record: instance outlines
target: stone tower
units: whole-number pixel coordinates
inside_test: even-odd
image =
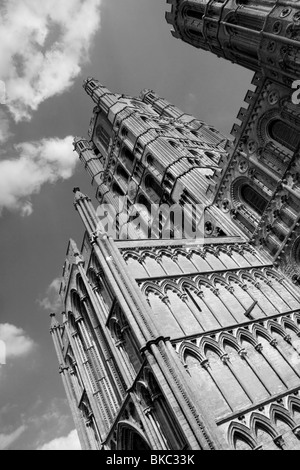
[[[254,71],[253,89],[248,92],[245,99],[246,106],[242,108],[237,117],[240,123],[233,126],[232,134],[235,140],[226,147],[229,154],[229,162],[217,192],[215,202],[250,238],[253,244],[271,256],[274,263],[298,285],[300,277],[300,170],[299,154],[300,140],[300,107],[295,88],[300,77],[300,2],[260,0],[230,1],[168,0],[171,5],[171,11],[166,14],[167,21],[174,26],[173,35],[198,48],[210,51],[217,55]]]
[[[215,129],[181,111],[151,91],[145,91],[137,98],[114,94],[94,79],[88,79],[83,86],[96,105],[89,130],[89,139],[75,138],[75,148],[95,187],[98,204],[105,205],[105,214],[95,208],[88,197],[75,187],[75,207],[87,231],[81,250],[70,240],[60,290],[64,306],[63,318],[60,324],[53,315],[51,330],[59,360],[60,370],[80,438],[84,449],[126,450],[243,449],[300,449],[300,347],[300,290],[274,264],[272,252],[258,248],[252,236],[262,218],[260,212],[265,190],[257,172],[263,168],[273,178],[273,170],[255,156],[252,160],[245,149],[240,156],[232,157],[233,145]],[[190,211],[199,204],[202,208],[203,232],[201,238],[186,237],[178,238],[179,229],[167,209],[175,204]],[[229,191],[230,181],[243,180],[242,193],[246,199],[258,198],[249,205],[256,212],[257,226],[249,230],[256,221],[235,202],[237,193]],[[110,236],[106,227],[114,221],[117,227],[116,237]],[[165,226],[171,227],[169,238],[163,238]],[[293,214],[290,203],[283,202],[283,208]],[[138,227],[135,222],[136,211],[140,214]],[[149,239],[149,226],[155,235]],[[155,210],[162,214],[157,219]]]

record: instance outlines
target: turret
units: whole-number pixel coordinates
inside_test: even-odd
[[[182,40],[198,48],[211,51],[219,57],[222,57],[256,72],[263,71],[265,75],[282,83],[290,83],[300,77],[300,46],[298,28],[298,24],[300,16],[300,6],[298,2],[282,2],[275,4],[273,0],[268,0],[240,2],[233,0],[225,2],[204,0],[200,2],[196,0],[167,0],[172,6],[171,11],[166,13],[166,21],[174,27],[173,36]]]
[[[111,219],[115,224],[121,238],[140,238],[149,237],[149,231],[151,227],[151,237],[160,237],[164,228],[169,229],[170,223],[170,215],[167,208],[176,204],[180,206],[191,204],[202,204],[204,208],[213,202],[228,156],[225,149],[228,139],[215,128],[184,112],[151,90],[143,90],[138,98],[111,93],[95,79],[87,79],[84,84],[84,88],[97,104],[89,129],[90,142],[82,138],[75,138],[74,146],[92,179],[92,183],[97,187],[96,197],[101,204],[107,204]],[[154,206],[165,206],[164,213],[159,221],[160,214]],[[127,222],[134,219],[139,221],[129,227]]]
[[[75,195],[74,201],[74,205],[80,216],[89,235],[93,234],[97,229],[97,216],[94,208],[91,202],[91,199],[80,191],[80,188],[76,187],[73,191]]]

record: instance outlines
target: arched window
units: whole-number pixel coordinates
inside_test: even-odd
[[[276,119],[278,120],[273,120],[269,123],[268,130],[270,137],[274,140],[290,150],[295,151],[300,144],[300,133],[294,128],[289,125],[283,121]]]
[[[253,450],[253,445],[250,439],[244,435],[244,434],[237,431],[235,433],[234,432],[233,443],[235,450]]]
[[[253,345],[248,337],[242,337],[241,343],[241,347],[247,352],[247,359],[252,368],[256,373],[261,382],[262,382],[271,395],[276,394],[284,389],[282,382],[276,373],[262,354],[263,350],[259,353],[258,342],[256,347]]]
[[[279,449],[274,442],[275,434],[276,436],[275,430],[259,422],[258,422],[255,427],[256,434],[256,438],[259,445],[262,445],[264,450],[279,450]]]
[[[212,348],[208,347],[206,350],[206,358],[208,359],[210,368],[209,372],[213,378],[218,387],[218,389],[222,391],[222,394],[225,398],[230,407],[234,411],[238,411],[245,408],[249,407],[252,403],[241,386],[239,382],[232,372],[230,368],[226,362],[223,362],[217,353]]]
[[[218,383],[218,367],[222,367],[222,364],[217,355],[212,354],[209,356],[210,362],[206,370],[201,364],[199,358],[195,356],[192,352],[187,351],[185,355],[184,361],[200,400],[205,406],[208,411],[215,419],[232,413],[232,408],[230,407],[228,397],[224,394],[220,385],[220,380]]]
[[[163,190],[160,184],[154,179],[152,175],[147,175],[145,179],[145,186],[147,190],[153,190],[156,194],[159,199],[162,197],[163,191]]]
[[[135,158],[132,152],[126,147],[124,147],[122,151],[121,158],[123,162],[128,170],[128,171],[132,172],[134,165]]]
[[[168,141],[170,145],[174,148],[178,148],[179,146],[179,144],[177,142],[170,140]]]
[[[96,135],[100,142],[106,150],[108,150],[110,139],[110,137],[106,130],[100,125],[101,126],[98,126],[96,131]]]
[[[123,137],[127,137],[128,135],[128,131],[126,127],[123,127],[121,131],[122,138]]]
[[[123,191],[117,183],[113,183],[112,189],[113,193],[119,196],[124,196],[124,192]]]
[[[123,450],[148,451],[151,450],[147,442],[143,439],[141,435],[136,432],[132,429],[128,428],[124,428],[122,433],[120,441],[118,444],[118,450]]]
[[[126,183],[128,182],[129,176],[123,167],[119,166],[117,168],[117,176],[120,176]]]
[[[224,348],[225,352],[229,355],[230,360],[232,369],[236,377],[238,377],[240,384],[242,384],[248,395],[254,403],[265,400],[270,396],[267,390],[258,378],[253,370],[249,365],[241,356],[233,346],[230,343],[226,343]]]
[[[261,216],[264,212],[267,206],[268,202],[264,197],[248,184],[243,184],[240,190],[240,194],[243,201],[248,205],[256,212]]]

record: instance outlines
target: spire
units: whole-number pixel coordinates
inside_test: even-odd
[[[108,91],[105,86],[101,84],[98,80],[92,77],[89,77],[83,81],[83,87],[87,94],[92,97],[92,98],[98,106],[99,103],[99,99],[103,93],[102,90],[103,88],[104,92]]]
[[[83,87],[86,92],[92,99],[96,105],[100,108],[104,110],[108,109],[117,102],[120,97],[120,94],[113,93],[102,84],[95,78],[90,77],[83,81]]]
[[[70,239],[69,242],[69,252],[71,248],[72,251],[74,255],[74,253],[78,253],[80,252],[75,241],[72,239]]]
[[[50,315],[51,321],[51,331],[56,330],[54,329],[60,328],[60,325],[56,318],[56,314],[55,313],[51,313]]]
[[[66,312],[62,312],[62,321],[63,325],[66,325],[68,323],[68,319],[67,318]]]
[[[89,148],[89,145],[86,139],[87,138],[76,136],[73,141],[73,143],[74,151],[75,151],[80,147],[81,151],[84,147],[79,143],[86,144],[87,144]]]
[[[92,77],[87,77],[83,82],[83,87],[85,90],[87,86],[92,83],[92,86],[96,85],[97,86],[102,86],[101,84],[96,78]]]
[[[75,187],[73,190],[73,192],[75,195],[74,203],[75,207],[80,201],[86,200],[90,200],[90,198],[83,193],[81,192],[79,187]]]
[[[73,191],[75,195],[74,204],[75,208],[78,212],[85,226],[87,231],[89,234],[94,233],[97,227],[98,220],[96,212],[92,204],[91,199],[80,191],[80,188],[75,187]]]
[[[71,254],[74,258],[74,264],[80,265],[78,264],[83,263],[84,263],[84,259],[76,243],[73,239],[70,239],[69,244],[68,254],[70,255]]]

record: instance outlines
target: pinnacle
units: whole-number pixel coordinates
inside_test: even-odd
[[[81,192],[79,187],[75,187],[73,190],[74,195],[75,193],[75,198],[74,203],[76,204],[80,201],[86,199],[88,199],[88,195],[87,197],[84,193]]]
[[[57,320],[56,318],[56,314],[55,313],[51,313],[50,315],[51,321],[51,329],[59,328],[60,326],[60,325]]]

